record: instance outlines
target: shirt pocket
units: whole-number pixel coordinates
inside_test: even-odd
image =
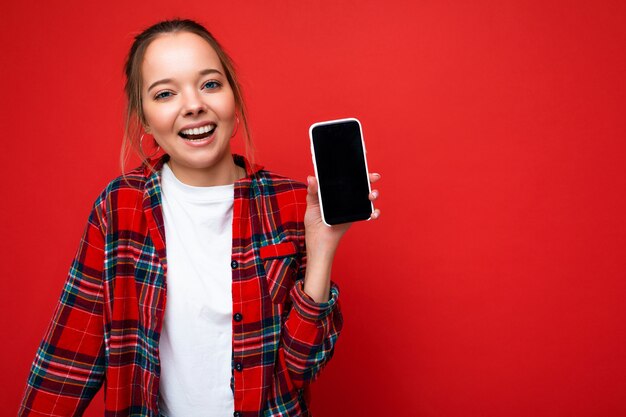
[[[265,272],[269,294],[273,302],[277,304],[282,304],[286,296],[295,283],[298,268],[297,261],[297,248],[294,242],[284,242],[282,243],[265,245],[260,248],[260,255]]]

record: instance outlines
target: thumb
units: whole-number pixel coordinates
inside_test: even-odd
[[[319,205],[318,192],[318,184],[315,176],[307,176],[307,205]]]

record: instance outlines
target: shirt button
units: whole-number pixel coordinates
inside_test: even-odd
[[[235,260],[234,259],[231,263],[231,267],[232,269],[236,269],[238,266],[238,262]]]
[[[238,313],[237,313],[235,314],[234,315],[234,319],[236,322],[240,322],[241,321],[243,317],[242,314]]]
[[[241,413],[239,411],[235,411],[234,413],[234,417],[241,417]]]
[[[242,371],[243,367],[243,365],[239,362],[235,364],[235,369],[238,371]]]

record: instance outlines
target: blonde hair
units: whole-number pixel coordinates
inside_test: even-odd
[[[125,92],[127,100],[124,135],[120,155],[120,165],[123,175],[125,171],[125,163],[131,151],[135,152],[140,158],[143,165],[148,166],[148,157],[144,152],[141,146],[142,129],[146,122],[142,106],[142,96],[141,92],[143,85],[141,69],[146,50],[152,41],[162,34],[186,32],[196,34],[205,40],[216,52],[225,71],[226,76],[234,95],[235,102],[243,129],[246,157],[252,164],[254,160],[254,148],[247,118],[247,112],[243,97],[242,90],[239,84],[233,61],[211,33],[202,25],[192,20],[186,19],[174,19],[159,22],[149,27],[136,36],[128,55],[124,68],[124,72],[126,77]]]

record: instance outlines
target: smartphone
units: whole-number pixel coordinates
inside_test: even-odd
[[[312,157],[319,188],[318,193],[322,217],[325,224],[329,226],[344,223],[370,219],[374,209],[373,205],[369,198],[371,190],[366,159],[366,152],[360,123],[355,117],[314,123],[309,129]]]

